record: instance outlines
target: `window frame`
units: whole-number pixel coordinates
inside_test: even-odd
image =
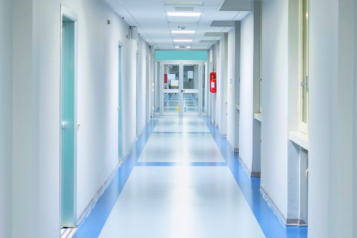
[[[299,18],[299,63],[300,61],[299,70],[299,127],[299,131],[307,135],[309,134],[309,73],[309,46],[310,16],[309,17],[310,11],[309,7],[310,5],[310,0],[301,0],[299,6],[299,13],[300,11]],[[305,82],[307,83],[304,88],[301,84]],[[304,120],[304,112],[306,116],[306,120]],[[304,101],[305,99],[305,109],[304,106]],[[304,95],[304,90],[306,90]],[[303,100],[303,95],[305,96]]]

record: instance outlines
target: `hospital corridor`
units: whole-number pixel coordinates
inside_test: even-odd
[[[357,238],[357,0],[84,0],[0,0],[0,238]]]

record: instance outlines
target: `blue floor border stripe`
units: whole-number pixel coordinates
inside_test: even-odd
[[[182,162],[138,162],[137,161],[136,166],[227,166],[227,163],[223,162],[186,162],[188,163]]]
[[[283,223],[273,209],[264,198],[260,191],[260,178],[249,177],[242,166],[239,161],[239,153],[234,153],[225,138],[220,133],[218,128],[213,125],[208,117],[202,118],[204,119],[215,141],[227,163],[236,181],[256,218],[263,232],[267,238],[308,238],[308,227],[287,226]]]

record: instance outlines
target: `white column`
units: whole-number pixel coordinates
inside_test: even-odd
[[[32,238],[39,237],[38,233],[40,229],[40,221],[39,210],[40,194],[39,125],[39,70],[38,66],[39,62],[38,39],[39,33],[36,26],[38,14],[35,11],[40,9],[36,1],[13,0],[13,21],[13,126],[13,170],[12,193],[12,222],[13,226],[12,233],[13,238],[27,237]]]
[[[356,166],[356,121],[357,109],[353,102],[357,102],[356,74],[355,49],[356,20],[355,1],[351,0],[344,1],[340,0],[326,1],[316,0],[310,2],[310,117],[310,139],[309,162],[310,169],[309,186],[309,237],[342,237],[351,238],[357,236],[353,232],[356,226],[356,213],[353,218],[353,207],[357,205],[353,203],[353,178],[356,179],[356,175],[353,171],[353,166]]]
[[[0,1],[0,14],[3,20],[0,23],[0,70],[1,74],[0,81],[0,131],[0,199],[0,237],[11,237],[12,221],[12,193],[12,144],[12,113],[12,100],[13,96],[12,89],[13,85],[12,76],[13,75],[12,68],[13,62],[12,51],[13,37],[12,33],[13,9],[13,1],[11,0]]]
[[[227,120],[227,139],[231,146],[233,150],[238,151],[239,145],[239,112],[236,108],[236,105],[239,101],[239,94],[240,65],[240,61],[241,53],[240,55],[241,41],[241,22],[236,21],[235,24],[235,28],[230,31],[228,35],[228,48],[230,49],[228,52],[228,61],[227,65],[228,67],[228,71],[227,96],[227,113],[228,111]]]

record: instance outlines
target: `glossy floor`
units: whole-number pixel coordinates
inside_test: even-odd
[[[250,178],[245,172],[238,160],[238,154],[232,152],[225,140],[207,118],[159,118],[151,121],[149,125],[136,143],[133,149],[89,214],[79,226],[78,230],[74,237],[81,238],[99,237],[103,238],[122,237],[130,238],[145,237],[166,238],[186,237],[213,238],[217,237],[268,238],[307,238],[307,227],[285,227],[259,192],[260,178]],[[201,125],[198,129],[191,124]]]

